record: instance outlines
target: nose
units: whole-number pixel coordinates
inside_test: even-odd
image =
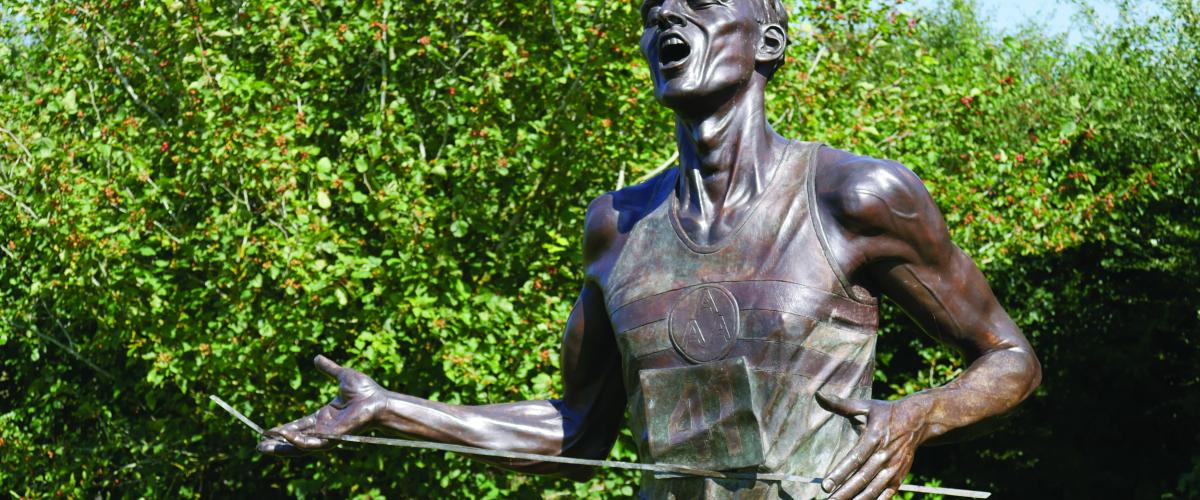
[[[678,12],[679,7],[677,2],[673,0],[666,0],[660,5],[654,8],[651,13],[651,21],[661,29],[665,30],[673,26],[681,26],[685,24],[685,20]]]

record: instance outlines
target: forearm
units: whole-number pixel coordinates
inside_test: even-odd
[[[990,431],[988,423],[1011,410],[1031,394],[1040,382],[1041,368],[1032,352],[1027,347],[1011,347],[989,351],[972,362],[968,369],[946,385],[917,393],[907,397],[926,414],[926,425],[923,441],[930,444],[952,442]]]
[[[375,425],[419,439],[491,449],[577,458],[603,459],[608,455],[621,427],[626,401],[617,348],[602,297],[594,283],[588,282],[568,319],[563,342],[563,399],[532,401],[474,406],[450,405],[388,391],[382,415],[373,419]],[[485,459],[493,464],[523,472],[553,474],[579,479],[589,477],[593,472],[591,468],[547,462],[525,462]]]
[[[386,407],[377,424],[394,432],[420,439],[492,449],[543,454],[553,454],[560,450],[564,441],[562,415],[552,402],[543,400],[476,406],[454,405],[431,401],[399,393],[389,392]]]
[[[997,421],[996,417],[1005,414],[1029,396],[1040,382],[1041,368],[1027,339],[991,293],[982,274],[964,253],[952,247],[949,258],[939,261],[940,265],[900,265],[889,269],[893,295],[934,337],[964,353],[970,362],[966,370],[949,384],[912,395],[908,399],[924,417],[925,427],[920,441],[934,444],[956,441],[988,432]],[[947,280],[941,276],[955,276]]]
[[[273,455],[290,456],[332,448],[337,443],[329,435],[351,435],[368,428],[382,428],[416,439],[497,450],[557,456],[584,457],[602,457],[608,453],[616,437],[624,400],[619,377],[608,376],[604,373],[584,378],[581,383],[566,386],[564,401],[534,401],[476,406],[451,405],[388,391],[363,373],[343,367],[319,354],[314,361],[318,368],[338,380],[338,397],[312,414],[268,430],[258,447],[260,452]],[[484,459],[494,464],[522,472],[556,474],[578,479],[590,475],[591,469],[548,462]]]
[[[563,402],[540,400],[476,406],[454,405],[431,401],[399,393],[389,392],[386,407],[376,424],[387,430],[418,439],[490,449],[557,456],[570,455],[572,436],[567,435],[572,426],[564,425]],[[579,479],[589,477],[592,472],[589,468],[557,463],[481,457],[473,457],[497,466],[525,473],[552,474]]]

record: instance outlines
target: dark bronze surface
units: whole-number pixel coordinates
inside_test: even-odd
[[[762,94],[786,49],[786,13],[776,0],[647,0],[642,9],[645,27],[640,46],[650,66],[656,99],[674,112],[680,164],[645,183],[600,196],[589,206],[582,246],[587,277],[567,322],[562,351],[563,399],[475,406],[449,405],[387,391],[367,376],[318,355],[316,366],[339,381],[338,398],[312,414],[268,431],[258,450],[268,454],[291,455],[330,448],[335,442],[322,437],[379,428],[425,440],[519,452],[583,458],[605,458],[620,430],[627,406],[642,460],[684,460],[707,467],[826,476],[824,491],[809,485],[749,480],[644,477],[640,495],[655,498],[889,498],[899,487],[919,446],[972,435],[1028,396],[1040,381],[1040,367],[1025,337],[998,303],[973,261],[950,241],[943,218],[919,179],[903,165],[780,137],[766,122]],[[888,295],[935,337],[963,352],[970,365],[951,383],[894,401],[870,400],[878,299]],[[496,465],[520,471],[584,478],[593,472],[584,466],[507,459]]]
[[[691,290],[677,301],[672,308],[668,321],[668,326],[672,343],[685,358],[696,363],[705,363],[723,358],[734,346],[739,329],[739,310],[733,295],[729,291],[718,285],[709,284]]]

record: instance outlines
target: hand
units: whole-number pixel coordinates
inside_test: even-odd
[[[911,399],[892,401],[866,400],[852,400],[818,393],[816,397],[819,404],[828,411],[849,418],[866,417],[866,424],[855,446],[826,476],[822,484],[824,491],[832,493],[829,500],[886,500],[894,495],[903,482],[912,464],[915,451],[925,440],[927,431],[926,410],[921,403]]]
[[[292,456],[330,448],[334,445],[333,441],[316,437],[308,434],[350,434],[374,425],[387,405],[387,391],[368,376],[358,371],[340,366],[322,355],[317,355],[313,363],[325,373],[338,380],[339,386],[338,396],[331,402],[310,415],[266,431],[264,439],[258,444],[257,450],[267,455]]]

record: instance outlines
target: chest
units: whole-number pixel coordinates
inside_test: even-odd
[[[628,369],[635,371],[700,364],[743,355],[752,369],[799,373],[821,370],[828,352],[804,348],[818,322],[874,333],[875,307],[861,304],[837,293],[840,285],[823,251],[802,193],[792,189],[779,189],[776,196],[763,200],[755,214],[716,247],[701,248],[689,241],[667,201],[654,209],[629,232],[602,286],[614,332]]]
[[[644,299],[708,284],[769,281],[790,283],[819,290],[835,290],[839,283],[826,260],[802,191],[794,186],[782,186],[747,212],[739,224],[713,244],[701,244],[693,240],[677,212],[673,197],[665,200],[651,210],[623,239],[621,247],[611,255],[609,269],[601,283],[610,313]],[[727,301],[740,302],[744,297],[714,291],[691,299],[706,307],[705,311],[722,307]]]

